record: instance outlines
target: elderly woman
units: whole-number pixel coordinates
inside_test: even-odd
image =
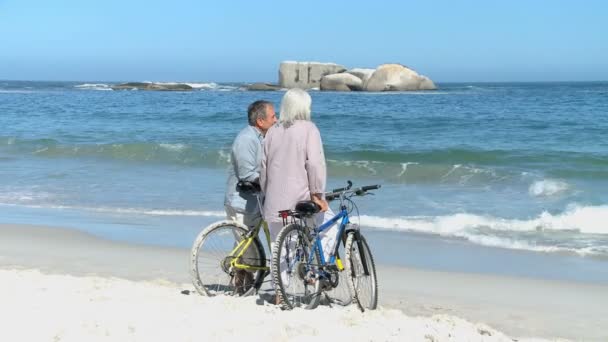
[[[264,219],[268,222],[273,242],[282,228],[282,220],[278,215],[278,210],[293,209],[298,201],[307,200],[312,200],[320,206],[322,212],[315,218],[318,225],[324,221],[324,214],[329,217],[333,216],[324,198],[326,179],[326,166],[322,142],[319,130],[311,120],[311,97],[306,91],[295,88],[286,92],[281,102],[279,123],[269,129],[265,138],[260,179],[262,190],[265,194],[265,201],[263,209]],[[324,231],[321,235],[324,252],[330,251],[334,241],[336,233],[334,229]]]

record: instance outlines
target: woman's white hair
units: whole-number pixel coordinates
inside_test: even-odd
[[[288,127],[293,124],[297,120],[302,120],[311,121],[311,105],[312,101],[310,95],[304,90],[297,88],[293,88],[286,92],[282,99],[280,109],[280,118],[279,122]]]

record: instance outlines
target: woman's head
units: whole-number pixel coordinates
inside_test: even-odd
[[[311,107],[311,103],[312,101],[310,95],[304,90],[297,88],[293,88],[286,92],[282,99],[280,109],[280,122],[285,126],[290,126],[296,120],[303,120],[310,121]]]

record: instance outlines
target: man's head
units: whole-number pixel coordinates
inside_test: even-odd
[[[262,100],[258,100],[249,105],[248,110],[248,117],[249,125],[256,127],[264,134],[277,121],[276,116],[272,102]]]

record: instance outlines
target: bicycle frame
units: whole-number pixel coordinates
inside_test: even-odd
[[[261,227],[263,227],[266,238],[268,245],[269,251],[271,247],[270,236],[268,225],[264,220],[260,220],[260,221],[252,231],[248,233],[248,237],[240,241],[234,249],[230,252],[229,257],[233,258],[230,263],[230,265],[239,269],[247,270],[250,271],[267,270],[271,269],[267,266],[257,266],[240,263],[239,261],[245,252],[257,236]]]
[[[350,223],[348,213],[345,206],[341,206],[340,212],[332,218],[317,228],[317,234],[310,253],[308,262],[310,265],[313,261],[313,256],[317,249],[319,250],[321,266],[331,265],[336,264],[339,270],[344,269],[341,260],[337,257],[337,253],[339,246],[339,239],[343,234],[347,224]],[[325,259],[324,253],[320,238],[318,234],[334,225],[340,218],[341,220],[340,225],[336,236],[336,240],[334,249],[330,256],[328,263]]]
[[[313,257],[317,249],[319,250],[320,266],[323,267],[330,265],[336,265],[339,271],[342,271],[344,268],[340,259],[338,256],[338,251],[340,242],[339,240],[343,235],[347,225],[350,223],[349,218],[349,214],[347,208],[344,204],[342,197],[341,199],[340,212],[317,228],[315,240],[308,257],[308,265],[313,264]],[[332,226],[341,219],[340,225],[337,233],[334,247],[328,262],[325,259],[324,253],[319,234]],[[369,271],[366,259],[362,254],[361,257],[361,261],[363,268],[364,275],[369,275]],[[362,245],[358,238],[357,243],[359,251],[362,251]],[[354,231],[359,234],[358,230]]]
[[[269,270],[271,268],[267,266],[256,266],[245,264],[240,263],[239,261],[245,252],[249,247],[254,240],[258,236],[261,226],[263,228],[268,246],[268,250],[271,251],[271,241],[270,234],[267,222],[262,218],[260,217],[259,223],[246,235],[247,237],[239,242],[236,247],[232,250],[228,256],[233,258],[230,263],[231,266],[240,269],[251,271],[265,270]],[[256,196],[261,213],[262,208],[260,200],[259,195]]]

